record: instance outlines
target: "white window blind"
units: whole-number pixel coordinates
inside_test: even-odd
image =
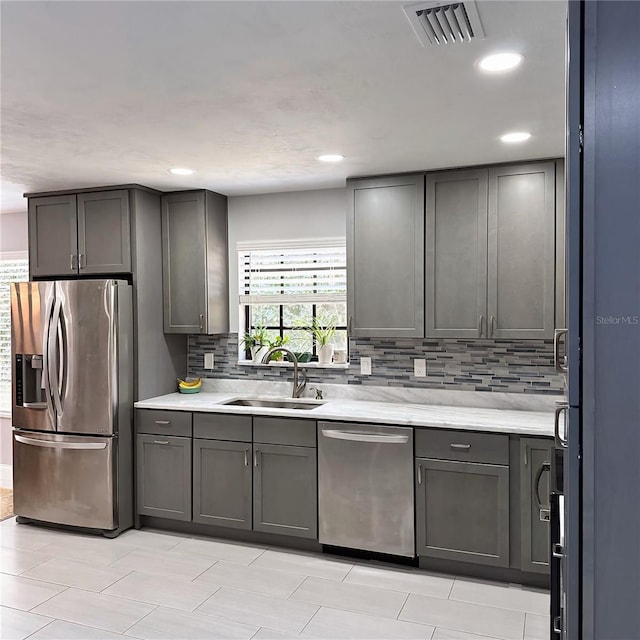
[[[240,304],[278,304],[310,302],[314,303],[346,301],[346,249],[343,241],[327,246],[292,246],[281,248],[239,248]]]
[[[11,336],[10,313],[10,282],[25,281],[29,280],[28,267],[28,262],[25,252],[0,254],[0,413],[9,413],[11,409]]]

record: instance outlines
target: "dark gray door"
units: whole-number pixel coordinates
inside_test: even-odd
[[[129,202],[129,192],[124,190],[89,193],[82,193],[77,195],[78,215],[78,257],[79,273],[84,274],[121,273],[131,272],[131,251],[130,240],[131,236]]]
[[[348,185],[347,230],[348,293],[349,334],[358,337],[422,337],[424,333],[424,174],[350,181]]]
[[[206,285],[206,256],[205,193],[201,191],[169,194],[162,197],[163,274],[164,310],[164,333],[204,333],[206,325],[207,302]]]
[[[555,166],[553,162],[493,168],[489,170],[488,241],[488,288],[487,292],[488,338],[553,338],[555,314]]]
[[[253,477],[253,530],[307,538],[317,539],[317,453],[315,448],[280,445],[254,444],[253,449],[254,472]]]
[[[29,198],[28,208],[29,264],[31,277],[76,275],[78,271],[77,224],[76,201],[76,195]]]
[[[443,172],[426,175],[426,261],[425,278],[426,284],[425,317],[427,337],[481,337],[486,334],[487,238],[487,190],[488,172],[485,168],[477,170]]]
[[[250,530],[252,511],[252,488],[251,443],[198,439],[193,439],[193,522]]]
[[[428,556],[503,567],[509,567],[509,468],[505,466],[441,460],[416,459],[416,516],[417,524],[416,551],[419,556]]]
[[[525,571],[545,573],[549,573],[549,523],[550,513],[549,494],[550,466],[553,449],[553,443],[547,440],[532,438],[520,438],[520,459],[521,471],[520,486],[521,508],[521,569]]]
[[[140,434],[137,437],[137,510],[139,514],[186,521],[191,521],[192,490],[191,438]]]

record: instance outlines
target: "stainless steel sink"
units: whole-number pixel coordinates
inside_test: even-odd
[[[320,401],[293,399],[275,399],[253,398],[238,398],[221,404],[232,406],[244,406],[257,407],[278,408],[304,410],[312,410],[325,403]]]

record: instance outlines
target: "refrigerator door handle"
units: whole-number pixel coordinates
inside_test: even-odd
[[[563,403],[556,407],[555,411],[554,422],[554,437],[557,449],[558,447],[563,449],[569,447],[566,438],[561,435],[560,430],[560,418],[563,413],[565,413],[565,423],[566,421],[566,412],[568,412],[568,404]]]
[[[58,297],[55,302],[52,317],[50,322],[46,348],[47,358],[48,381],[55,411],[58,415],[62,413],[62,407],[60,395],[60,386],[58,356],[59,326],[62,304],[63,303]]]
[[[42,440],[34,438],[30,438],[16,434],[14,434],[15,440],[23,444],[41,447],[57,449],[95,450],[101,450],[107,447],[107,442],[90,442],[86,443],[80,442],[69,442]]]
[[[106,310],[109,317],[109,339],[111,367],[110,384],[110,391],[112,410],[112,431],[115,432],[117,427],[118,405],[118,309],[117,286],[115,282],[111,281],[105,292],[105,298],[108,291],[109,297]]]

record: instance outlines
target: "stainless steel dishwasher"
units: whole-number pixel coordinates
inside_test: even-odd
[[[414,523],[413,447],[413,428],[319,422],[318,427],[319,534],[319,540],[322,544],[410,557],[415,556]]]

